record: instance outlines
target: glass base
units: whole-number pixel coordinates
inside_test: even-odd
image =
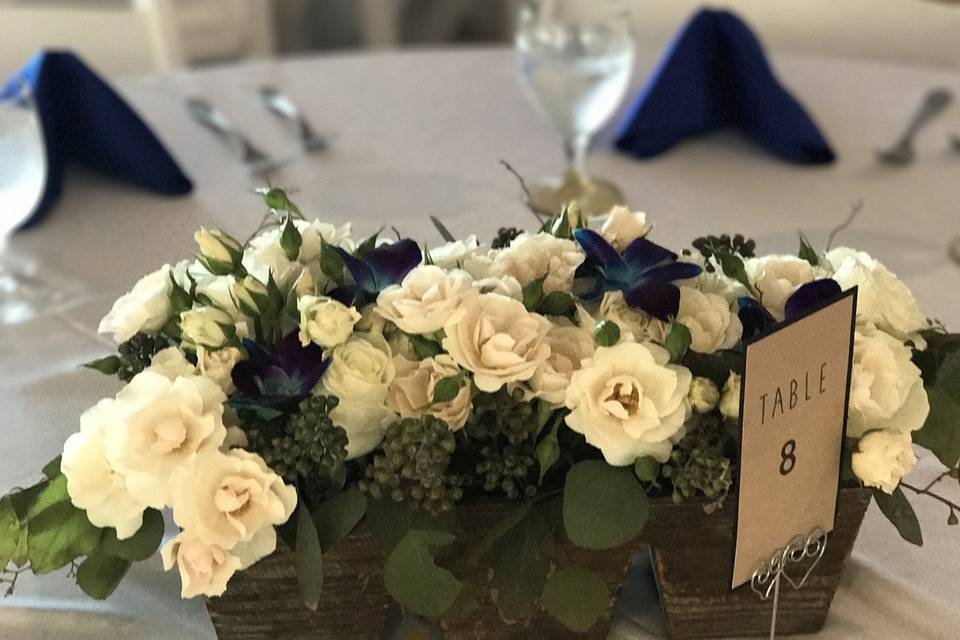
[[[40,270],[35,262],[22,256],[14,256],[0,246],[0,325],[20,324],[51,313],[61,312],[79,305],[91,298],[87,288],[61,275]]]
[[[569,170],[562,178],[549,178],[541,180],[534,184],[530,190],[529,205],[538,213],[552,216],[558,214],[566,204],[576,200],[582,214],[589,218],[608,213],[614,206],[624,204],[623,192],[611,182],[595,178],[578,175]]]

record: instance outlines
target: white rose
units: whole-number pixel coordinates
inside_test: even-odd
[[[495,261],[503,250],[491,250],[484,251],[479,251],[466,255],[460,266],[463,270],[470,274],[476,280],[480,280],[495,277],[494,270]]]
[[[461,371],[449,354],[439,354],[434,357],[421,360],[411,360],[401,355],[394,357],[396,375],[388,390],[386,401],[387,407],[404,418],[417,418],[427,413],[443,421],[454,431],[464,426],[472,408],[469,380],[465,380],[455,397],[449,401],[433,403],[434,392],[437,384],[442,379],[456,375]]]
[[[558,238],[548,233],[543,232],[532,235],[524,233],[517,237],[510,245],[496,256],[491,274],[498,277],[513,276],[523,285],[544,276],[543,290],[546,294],[558,291],[567,292],[571,290],[575,270],[585,261],[585,256],[573,241]]]
[[[200,595],[209,596],[220,596],[225,592],[228,582],[236,571],[240,570],[242,562],[238,557],[218,546],[204,542],[187,532],[182,532],[161,548],[161,553],[164,569],[168,571],[177,565],[181,579],[181,598],[192,598]]]
[[[678,260],[700,266],[703,270],[698,276],[689,279],[677,281],[676,285],[692,287],[704,292],[721,296],[731,304],[741,297],[750,295],[748,289],[737,280],[727,277],[723,272],[722,268],[713,258],[708,262],[703,256],[699,254],[683,255]],[[711,266],[713,271],[707,270],[706,266]]]
[[[328,297],[308,295],[300,298],[297,302],[297,307],[300,313],[300,329],[299,334],[301,345],[306,346],[312,342],[324,348],[330,348],[341,344],[347,340],[353,332],[354,326],[361,318],[360,313],[352,307],[348,307],[338,301]]]
[[[635,239],[645,237],[650,229],[646,221],[646,214],[642,212],[632,212],[626,207],[618,205],[612,209],[601,227],[600,234],[604,239],[616,249],[621,252]]]
[[[195,239],[199,247],[200,254],[215,271],[223,270],[229,273],[240,261],[243,251],[242,247],[238,241],[219,229],[202,227],[195,234]]]
[[[215,307],[202,307],[182,312],[180,318],[180,326],[183,342],[194,348],[201,347],[217,349],[225,345],[230,338],[234,325],[235,319],[227,312]]]
[[[726,299],[716,294],[706,293],[692,287],[682,286],[677,320],[688,328],[691,335],[690,350],[699,353],[710,354],[722,349],[729,349],[736,345],[742,336],[742,325],[737,315],[733,314]]]
[[[496,294],[484,294],[472,299],[461,318],[453,319],[446,325],[443,347],[460,366],[474,373],[474,382],[481,391],[494,392],[506,383],[529,380],[537,369],[550,355],[550,348],[546,341],[546,335],[552,325],[544,317],[528,312],[521,302]]]
[[[772,255],[759,258],[751,258],[745,261],[745,268],[750,281],[761,297],[763,305],[777,321],[784,321],[784,309],[787,299],[802,285],[812,281],[822,274],[805,260],[791,255]]]
[[[197,347],[198,369],[202,375],[212,380],[228,395],[233,392],[235,388],[232,378],[232,371],[234,367],[243,357],[241,351],[235,347],[226,347],[215,350],[210,350],[203,347]]]
[[[507,297],[522,301],[523,297],[523,287],[516,278],[509,276],[495,277],[491,276],[478,280],[474,280],[474,287],[480,294],[495,293]]]
[[[552,326],[547,335],[547,342],[550,347],[550,355],[544,363],[539,366],[528,383],[535,396],[555,405],[563,405],[566,394],[573,373],[581,368],[582,361],[593,356],[595,345],[591,332],[576,326]]]
[[[429,254],[433,264],[446,270],[451,270],[461,268],[465,261],[481,252],[481,248],[478,242],[476,235],[469,235],[465,239],[452,241],[436,247],[429,248]]]
[[[347,342],[334,348],[331,363],[321,382],[324,392],[338,397],[339,403],[330,413],[331,420],[346,431],[348,437],[347,460],[364,455],[376,447],[382,439],[386,428],[395,416],[385,405],[387,390],[396,375],[390,348],[385,339],[375,334],[360,335],[355,333]]]
[[[195,459],[194,464],[181,466],[174,475],[172,481],[172,497],[173,517],[178,526],[189,532],[205,543],[216,545],[224,549],[231,549],[238,543],[251,541],[260,530],[283,524],[293,512],[297,503],[297,493],[293,486],[285,484],[280,476],[270,470],[259,455],[240,449],[232,449],[226,453],[211,449]]]
[[[903,476],[913,470],[917,463],[909,434],[894,430],[881,430],[868,432],[858,442],[857,449],[852,456],[852,467],[855,474],[866,486],[879,488],[891,495]]]
[[[436,265],[423,265],[414,269],[405,276],[401,284],[388,287],[379,294],[377,301],[377,310],[385,318],[397,325],[401,330],[411,334],[427,334],[443,328],[444,324],[457,318],[463,313],[463,306],[466,300],[476,296],[471,275],[461,270],[446,272]]]
[[[162,508],[170,503],[169,478],[176,469],[191,462],[199,451],[219,448],[227,434],[222,419],[225,394],[213,381],[201,376],[182,376],[172,380],[150,370],[139,374],[117,394],[113,419],[106,427],[105,440],[108,460],[116,471],[126,476],[127,488],[133,496],[154,508]]]
[[[724,385],[719,404],[719,410],[724,417],[731,420],[738,420],[740,412],[741,380],[741,376],[731,371]]]
[[[67,490],[72,503],[77,507],[85,510],[91,523],[99,527],[115,527],[118,540],[129,538],[141,528],[145,504],[131,495],[127,489],[125,478],[116,472],[107,459],[105,443],[105,428],[115,420],[114,399],[105,399],[86,411],[80,418],[81,431],[70,436],[64,444],[61,466],[61,470],[67,481]]]
[[[196,367],[188,361],[181,350],[176,347],[169,347],[158,352],[151,357],[151,361],[149,366],[146,370],[160,374],[172,381],[181,376],[188,376],[196,374]]]
[[[720,391],[711,379],[698,376],[693,378],[690,388],[689,395],[690,404],[694,411],[701,414],[712,411],[717,405],[720,400]]]
[[[833,278],[846,290],[858,285],[857,306],[858,323],[868,323],[898,338],[915,340],[921,348],[925,346],[916,334],[926,326],[926,320],[909,289],[881,263],[865,253],[846,248],[836,248],[827,253],[826,258],[834,268]]]
[[[170,265],[165,265],[159,269],[145,276],[135,284],[132,290],[122,296],[115,302],[110,311],[101,321],[98,330],[100,334],[112,333],[116,343],[125,342],[138,332],[151,333],[159,331],[174,313],[169,299],[172,288]]]
[[[667,323],[657,319],[642,311],[630,308],[625,301],[622,291],[611,291],[604,294],[599,309],[599,319],[613,321],[620,329],[622,335],[630,334],[635,341],[643,342],[648,341],[662,343],[666,335]]]
[[[668,459],[675,439],[682,437],[690,409],[687,399],[692,378],[690,371],[680,366],[668,364],[670,354],[664,349],[654,344],[622,343],[612,347],[599,347],[592,358],[583,364],[583,368],[573,374],[566,396],[566,405],[571,411],[566,420],[567,426],[586,437],[587,442],[601,450],[606,461],[613,466],[628,466],[641,456],[651,456],[662,463]]]
[[[282,291],[286,292],[298,278],[306,265],[311,265],[311,276],[321,285],[327,281],[318,264],[323,243],[344,248],[351,251],[354,247],[349,224],[339,227],[318,221],[310,223],[303,220],[293,220],[294,224],[301,235],[301,245],[298,259],[290,261],[280,244],[281,228],[271,229],[257,236],[251,240],[244,255],[243,264],[247,270],[258,277],[262,282],[266,282],[267,271],[272,273],[275,281]]]
[[[855,334],[847,432],[849,436],[858,437],[870,430],[889,429],[905,433],[922,428],[930,409],[919,368],[913,363],[911,350],[898,339],[880,331],[859,332]]]
[[[302,221],[294,221],[301,234],[301,245],[298,259],[301,264],[307,265],[319,261],[323,243],[352,251],[355,247],[350,223],[338,226],[316,220],[309,223]]]

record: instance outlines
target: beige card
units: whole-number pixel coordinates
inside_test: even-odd
[[[828,532],[833,529],[838,492],[840,462],[845,423],[857,291],[851,290],[830,304],[747,345],[741,400],[742,433],[739,478],[739,495],[732,589],[750,580],[754,571],[798,535],[805,536],[818,527]]]

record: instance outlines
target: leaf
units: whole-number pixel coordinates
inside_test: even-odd
[[[430,220],[442,238],[447,242],[455,242],[456,240],[455,236],[451,233],[439,219],[433,216],[429,216]]]
[[[634,538],[641,530],[649,518],[649,502],[643,488],[629,467],[613,467],[600,460],[587,460],[574,465],[567,476],[563,496],[563,521],[568,537],[575,545],[589,549],[607,549],[619,546]]]
[[[913,441],[917,444],[928,449],[946,466],[950,468],[954,467],[960,459],[960,387],[960,352],[954,352],[945,358],[936,375],[936,383],[926,388],[930,407],[930,412],[922,428],[912,433]]]
[[[386,498],[378,500],[368,499],[366,518],[369,526],[381,544],[389,553],[410,529],[450,532],[454,531],[456,527],[456,516],[455,511],[449,511],[435,517],[425,511],[412,512],[407,504]]]
[[[287,259],[291,261],[297,261],[302,243],[302,237],[300,232],[294,223],[292,215],[288,215],[283,225],[279,241],[281,247]]]
[[[70,502],[67,486],[67,479],[64,475],[59,475],[46,484],[36,496],[28,508],[26,515],[27,519],[31,520],[47,509],[56,504],[65,502],[69,504]]]
[[[652,482],[656,480],[660,473],[660,463],[650,456],[645,456],[637,459],[634,464],[634,472],[639,480],[646,482]]]
[[[338,285],[343,285],[344,281],[343,273],[344,265],[343,261],[336,251],[332,250],[326,242],[322,240],[320,259],[320,265],[321,271]]]
[[[522,298],[525,308],[529,311],[535,311],[543,297],[543,285],[546,277],[540,277],[526,284],[522,289]]]
[[[740,257],[734,254],[723,252],[718,252],[713,255],[719,262],[725,275],[736,280],[745,286],[749,292],[753,292],[754,290],[745,269],[743,261]]]
[[[472,545],[465,560],[468,567],[475,567],[491,549],[497,541],[510,531],[529,514],[532,506],[532,502],[521,502],[516,508],[512,510],[493,527],[484,533],[476,544]]]
[[[358,245],[354,254],[356,258],[362,258],[367,253],[376,247],[376,243],[382,230],[382,226],[378,231],[364,240]]]
[[[73,506],[70,501],[53,504],[29,520],[28,552],[32,571],[38,575],[59,569],[78,557],[86,555],[96,547],[100,539],[101,530],[89,522],[85,512]]]
[[[674,321],[670,326],[664,344],[665,348],[670,352],[670,362],[675,363],[680,362],[690,347],[692,340],[691,334],[688,328],[681,323]]]
[[[493,549],[494,557],[494,573],[492,585],[497,591],[497,606],[509,618],[527,618],[535,613],[538,600],[542,591],[554,552],[553,532],[542,512],[535,508],[498,540]]]
[[[52,480],[57,476],[61,475],[61,464],[62,456],[59,455],[49,462],[42,468],[42,472],[48,479]]]
[[[546,611],[571,630],[579,632],[586,632],[606,613],[610,605],[610,593],[604,580],[597,573],[578,566],[560,568],[548,577],[542,593],[542,603]]]
[[[95,599],[102,600],[111,595],[119,584],[131,566],[131,562],[127,560],[96,551],[90,555],[82,562],[77,570],[76,579],[79,586],[87,595]]]
[[[367,510],[367,499],[355,485],[329,498],[312,512],[321,546],[324,551],[328,551],[353,530],[363,517]]]
[[[160,545],[164,534],[165,524],[161,512],[155,509],[147,508],[143,515],[143,525],[132,537],[118,541],[115,528],[105,528],[97,552],[106,554],[127,561],[142,561],[152,556]]]
[[[820,260],[819,256],[812,246],[808,239],[803,232],[799,232],[799,243],[798,257],[808,262],[812,266],[817,266],[820,264]]]
[[[923,546],[922,533],[918,519],[910,503],[898,486],[891,496],[878,489],[873,489],[873,496],[880,510],[897,529],[903,539],[917,546]]]
[[[82,367],[95,370],[106,375],[114,375],[119,371],[121,364],[120,358],[115,355],[113,355],[94,360],[83,364]]]
[[[421,360],[435,356],[442,352],[441,344],[435,341],[423,337],[419,335],[411,335],[409,338],[415,355]]]
[[[399,604],[422,616],[434,618],[441,616],[453,604],[460,592],[462,585],[451,572],[435,564],[431,551],[435,547],[449,545],[456,538],[451,534],[437,531],[410,529],[389,555],[386,563],[384,577],[387,590]]]
[[[557,316],[564,316],[572,314],[576,309],[576,303],[573,297],[568,293],[558,291],[554,291],[542,298],[537,308],[538,311],[543,314]]]
[[[547,473],[559,459],[560,455],[560,448],[558,440],[558,429],[560,422],[556,421],[549,433],[536,445],[536,453],[539,466],[539,476],[538,483],[542,484],[544,478]]]
[[[9,496],[15,512],[20,520],[26,520],[30,508],[38,496],[48,485],[49,481],[41,481],[41,482],[25,489],[11,492]]]
[[[308,509],[302,507],[298,509],[297,532],[295,551],[295,563],[297,575],[297,579],[305,606],[312,611],[317,611],[323,585],[323,575],[322,552],[318,533]]]
[[[0,570],[4,569],[15,556],[20,546],[21,538],[25,533],[9,496],[5,496],[0,501]]]
[[[462,384],[463,375],[459,374],[454,375],[443,378],[436,383],[433,394],[432,402],[437,403],[442,403],[451,401],[459,394]]]

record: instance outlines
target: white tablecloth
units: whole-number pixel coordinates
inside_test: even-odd
[[[243,237],[253,229],[264,212],[252,184],[227,149],[188,119],[182,103],[187,95],[202,94],[219,104],[253,137],[278,156],[296,153],[296,143],[260,106],[255,91],[263,81],[285,88],[310,113],[318,128],[338,135],[331,152],[298,160],[275,180],[292,189],[307,214],[339,223],[353,221],[361,234],[388,223],[413,236],[439,242],[426,216],[438,215],[457,236],[472,232],[489,239],[500,225],[533,225],[515,181],[497,162],[504,158],[529,179],[558,170],[562,159],[557,139],[524,100],[507,50],[477,50],[455,53],[427,52],[293,60],[127,80],[118,87],[154,126],[197,183],[189,198],[165,199],[80,170],[71,174],[60,204],[40,227],[16,236],[11,248],[88,287],[89,302],[63,315],[0,330],[0,489],[34,482],[43,463],[57,454],[84,409],[116,390],[116,382],[76,366],[107,353],[109,346],[94,335],[96,324],[113,300],[147,271],[193,253],[192,235],[199,224],[216,225]],[[960,231],[960,155],[948,151],[947,133],[960,130],[960,110],[954,110],[921,135],[916,164],[896,171],[874,164],[873,149],[893,140],[927,88],[958,84],[956,75],[924,69],[828,59],[777,57],[779,72],[823,126],[841,159],[833,166],[809,168],[782,164],[730,132],[688,142],[654,161],[639,162],[601,147],[590,157],[590,169],[621,184],[633,206],[649,212],[659,242],[678,249],[701,233],[743,232],[756,238],[760,251],[795,251],[797,230],[803,228],[818,247],[855,201],[864,200],[864,212],[840,240],[877,255],[904,278],[928,314],[960,328],[960,267],[946,260],[945,242]],[[931,500],[915,500],[927,541],[923,549],[913,548],[871,507],[822,638],[947,638],[960,630],[959,529],[945,527],[947,512]],[[177,575],[163,573],[158,558],[136,566],[115,594],[102,604],[87,600],[62,572],[39,579],[22,576],[15,596],[0,601],[0,638],[213,639],[213,631],[200,601],[180,601]],[[617,637],[647,637],[645,615],[620,625]],[[654,52],[639,57],[636,79],[642,80],[657,58]],[[935,462],[926,457],[913,478],[920,483],[937,469]]]

